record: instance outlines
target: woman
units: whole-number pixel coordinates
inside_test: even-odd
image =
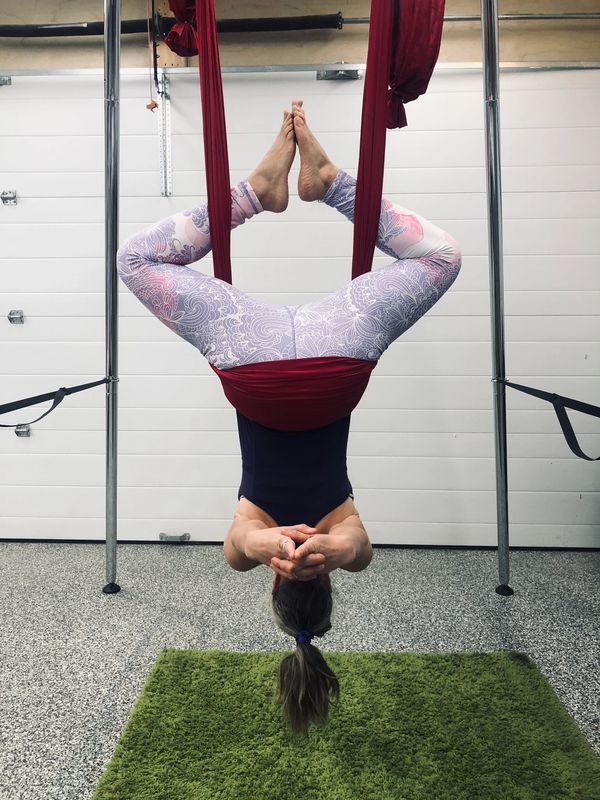
[[[370,540],[356,509],[346,467],[346,449],[351,413],[367,385],[369,374],[386,348],[430,309],[456,279],[462,262],[459,247],[451,236],[418,215],[383,199],[376,246],[396,260],[388,266],[359,276],[337,292],[303,305],[279,307],[255,300],[229,284],[186,267],[211,251],[207,205],[171,216],[129,239],[118,252],[119,274],[131,291],[165,324],[200,350],[222,381],[226,395],[236,408],[243,467],[237,508],[223,548],[231,567],[243,572],[265,563],[275,572],[271,603],[277,625],[296,640],[296,650],[281,661],[278,699],[294,732],[305,731],[311,722],[322,724],[327,720],[330,698],[339,696],[338,680],[310,639],[330,630],[332,605],[330,573],[338,568],[357,572],[367,567],[373,555]],[[262,211],[283,212],[288,204],[288,175],[298,146],[301,160],[298,189],[301,200],[325,202],[353,221],[355,180],[332,163],[308,127],[301,101],[294,101],[275,142],[257,168],[232,191],[232,229]]]

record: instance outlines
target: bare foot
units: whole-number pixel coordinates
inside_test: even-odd
[[[283,212],[287,207],[289,198],[288,181],[288,176],[296,151],[292,116],[290,112],[284,110],[284,120],[280,131],[271,147],[255,170],[249,175],[248,179],[264,210],[275,212]]]
[[[293,124],[301,159],[301,164],[298,183],[298,191],[301,199],[307,201],[319,200],[323,198],[338,172],[338,168],[333,164],[306,123],[305,113],[302,107],[303,100],[295,100],[292,104]]]

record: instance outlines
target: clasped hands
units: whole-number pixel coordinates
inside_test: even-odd
[[[257,529],[249,531],[246,538],[245,549],[246,557],[267,565],[276,573],[286,578],[306,581],[314,579],[319,574],[328,573],[351,562],[355,557],[354,542],[348,537],[341,535],[317,534],[317,529],[303,524],[291,526],[280,526],[275,528]]]

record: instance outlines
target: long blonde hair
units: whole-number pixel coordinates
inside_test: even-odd
[[[316,646],[310,643],[296,645],[294,651],[283,659],[279,668],[277,702],[282,705],[284,716],[295,734],[306,733],[311,723],[321,726],[325,725],[328,719],[330,703],[339,699],[339,681]],[[331,627],[331,616],[333,606],[330,575],[324,575],[309,581],[284,580],[277,581],[272,593],[272,608],[275,621],[280,629],[293,637],[298,630],[309,630],[315,637],[322,637]]]

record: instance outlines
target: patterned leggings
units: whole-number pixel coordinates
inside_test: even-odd
[[[276,306],[252,298],[232,285],[185,266],[204,257],[211,249],[207,205],[173,215],[129,238],[118,251],[118,270],[123,281],[151,312],[176,333],[199,349],[212,366],[222,369],[266,361],[331,356],[377,361],[388,346],[427,312],[455,281],[461,266],[461,252],[454,238],[422,217],[383,198],[376,246],[396,260],[391,264],[359,276],[334,293],[308,303],[291,306]],[[354,221],[355,180],[341,169],[322,201]],[[263,210],[248,181],[243,181],[232,190],[232,229]]]

